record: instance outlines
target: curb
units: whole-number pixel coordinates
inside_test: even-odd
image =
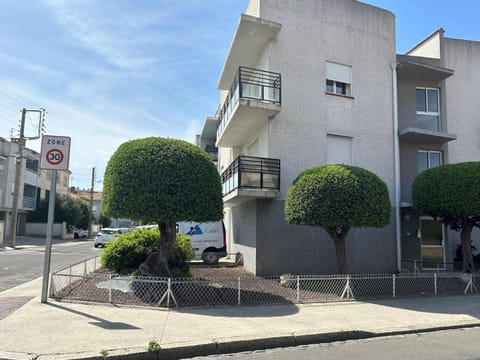
[[[480,327],[480,322],[402,330],[371,332],[359,330],[353,330],[333,332],[277,335],[250,338],[246,337],[223,339],[212,341],[185,344],[177,343],[163,345],[158,353],[148,352],[146,348],[116,349],[108,351],[108,359],[124,360],[174,360],[189,357],[195,357],[252,351],[286,347],[335,342],[339,341],[356,340],[381,337],[392,336],[469,328]],[[59,360],[68,358],[74,360],[103,360],[99,352],[90,352],[67,354],[51,354],[40,355],[4,352],[0,351],[0,360]]]

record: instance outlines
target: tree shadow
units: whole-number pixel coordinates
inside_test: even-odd
[[[94,320],[94,322],[89,322],[90,324],[109,330],[130,330],[141,329],[137,327],[126,323],[120,322],[113,322],[93,315],[63,306],[56,304],[50,303],[45,304],[52,307],[57,309],[67,311]]]

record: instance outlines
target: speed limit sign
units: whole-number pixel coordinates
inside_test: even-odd
[[[71,140],[70,137],[63,136],[43,135],[42,140],[41,151],[40,168],[46,170],[68,170],[69,164],[69,160],[70,144]]]

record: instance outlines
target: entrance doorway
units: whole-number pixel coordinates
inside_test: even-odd
[[[444,232],[444,226],[441,222],[429,217],[420,217],[420,235],[421,246],[422,268],[427,270],[438,269],[445,270],[445,255]]]

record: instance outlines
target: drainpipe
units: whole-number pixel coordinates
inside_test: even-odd
[[[397,68],[398,62],[391,62],[392,74],[393,117],[393,134],[394,156],[394,190],[395,212],[395,223],[397,262],[397,271],[401,272],[401,234],[400,211],[400,159],[399,148],[398,125],[398,105],[397,82]]]

